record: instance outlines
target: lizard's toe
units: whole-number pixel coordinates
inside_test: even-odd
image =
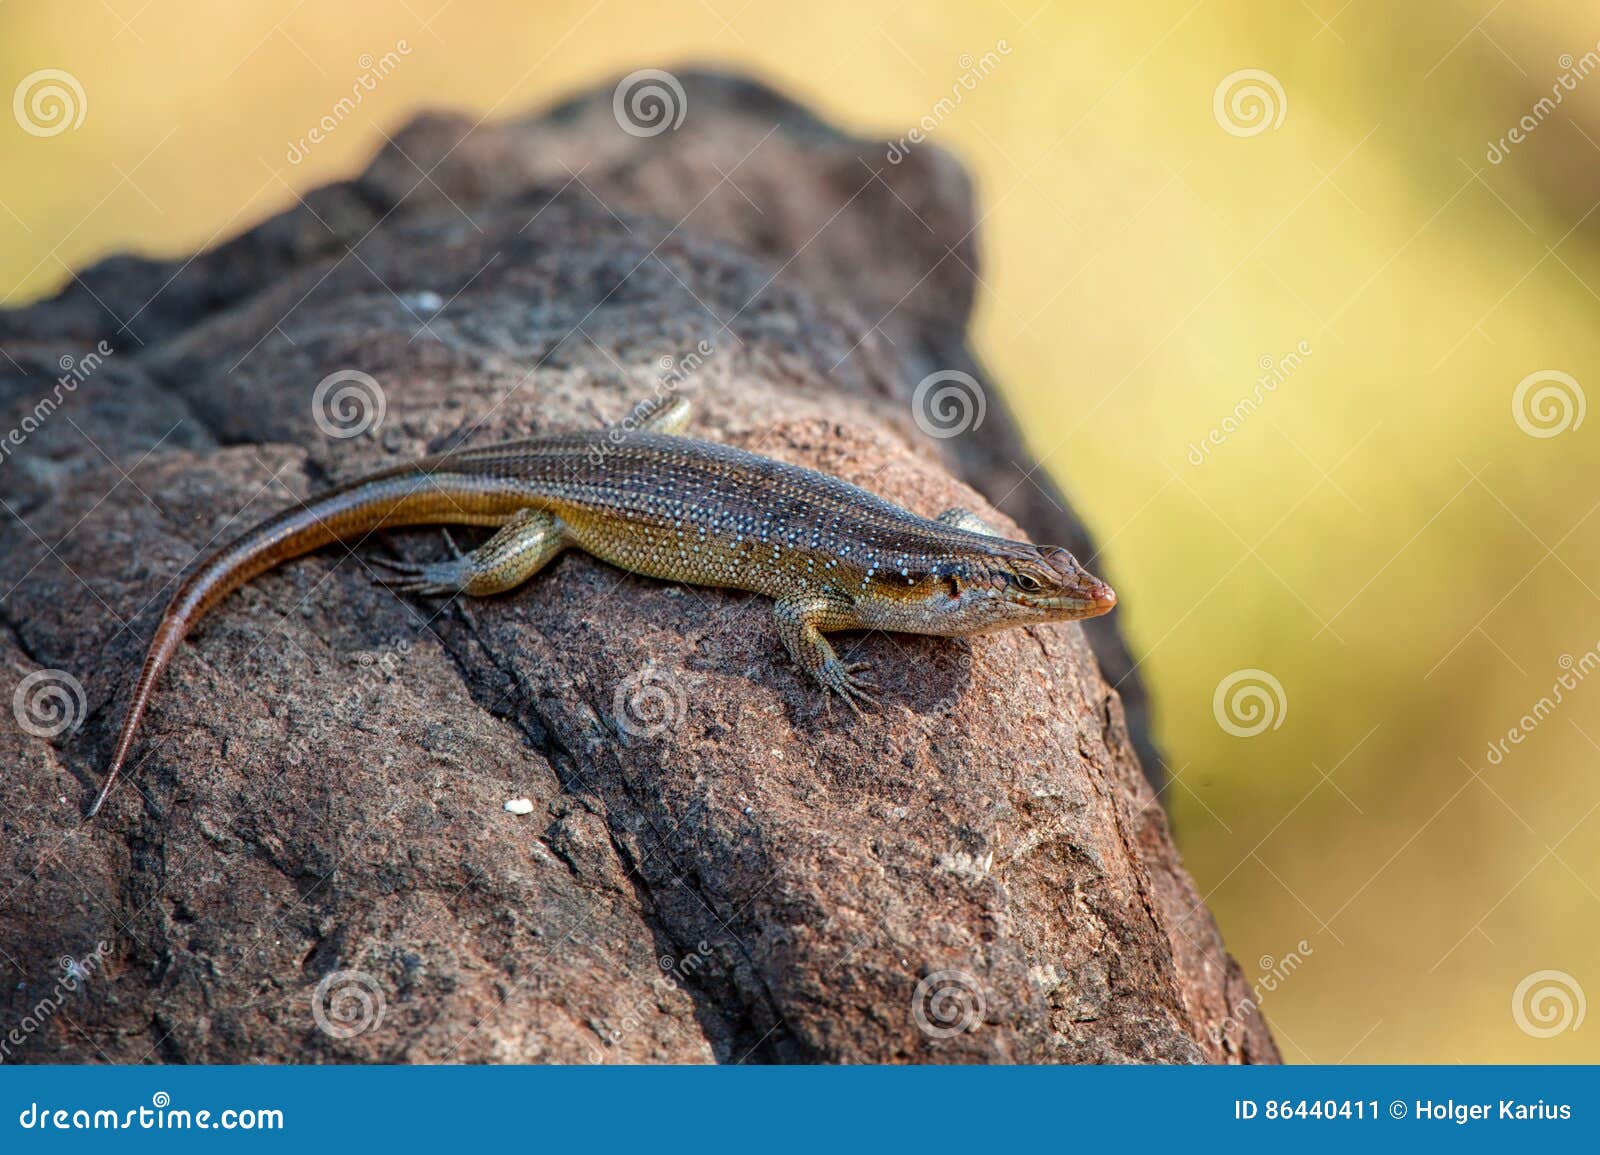
[[[870,709],[880,708],[881,704],[877,696],[879,688],[876,683],[857,676],[857,672],[870,667],[870,662],[857,662],[851,664],[837,663],[830,668],[824,677],[825,700],[831,708],[832,697],[835,693],[856,716],[863,715],[863,707]]]
[[[419,578],[403,578],[394,580],[380,579],[376,583],[397,594],[409,594],[432,595],[450,592],[436,585]]]
[[[872,669],[873,663],[869,661],[858,661],[844,667],[844,682],[849,692],[873,707],[880,705],[875,696],[882,689],[876,681],[857,676],[858,672]]]
[[[847,695],[847,701],[854,703],[859,703],[871,710],[881,709],[881,702],[876,692],[878,688],[875,684],[856,681],[851,683]]]
[[[377,556],[371,559],[371,564],[376,565],[403,575],[413,575],[418,573],[424,568],[423,564]],[[382,583],[387,579],[374,579]]]

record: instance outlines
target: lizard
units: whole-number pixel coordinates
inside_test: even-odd
[[[878,686],[861,675],[870,663],[843,661],[824,634],[850,628],[960,637],[1013,627],[1099,616],[1116,606],[1116,594],[1064,548],[1004,539],[973,513],[957,508],[928,519],[837,478],[735,447],[685,436],[691,405],[681,394],[638,405],[623,425],[450,450],[363,476],[270,517],[211,554],[182,581],[163,612],[133,690],[102,788],[85,817],[92,818],[105,802],[130,752],[157,682],[188,634],[220,600],[257,576],[325,545],[362,539],[375,530],[424,525],[495,527],[493,535],[472,551],[423,563],[373,558],[395,576],[382,580],[400,594],[491,596],[521,585],[570,547],[622,569],[666,581],[747,591],[772,598],[776,630],[793,661],[821,686],[826,704],[835,693],[857,714],[879,705]]]

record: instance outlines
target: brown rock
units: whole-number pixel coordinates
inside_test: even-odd
[[[641,141],[616,129],[607,88],[535,120],[496,127],[438,115],[413,123],[358,181],[318,190],[296,209],[189,263],[106,261],[55,300],[1,317],[0,426],[22,429],[70,354],[80,365],[101,338],[116,347],[0,460],[0,689],[43,669],[67,671],[83,685],[87,721],[52,740],[0,714],[0,962],[3,984],[0,1058],[46,1061],[1274,1061],[1276,1051],[1174,850],[1114,693],[1077,625],[960,641],[848,634],[844,644],[879,667],[887,708],[866,722],[817,712],[818,695],[782,654],[762,598],[636,579],[574,553],[510,597],[474,602],[404,601],[373,585],[367,559],[384,549],[422,557],[442,549],[437,533],[395,533],[285,567],[230,599],[186,646],[159,692],[130,775],[97,823],[81,823],[155,618],[175,576],[209,546],[316,487],[465,438],[480,442],[594,422],[681,375],[698,408],[693,432],[829,471],[927,514],[961,503],[1087,553],[1086,535],[1052,492],[1023,485],[993,509],[947,469],[999,499],[1021,475],[1021,443],[994,390],[981,428],[935,443],[916,429],[906,399],[928,371],[978,371],[962,341],[974,265],[968,185],[952,161],[927,148],[897,166],[747,81],[685,75],[690,111],[681,130]],[[311,393],[340,368],[372,374],[387,403],[375,436],[339,440],[318,427]],[[1113,620],[1093,624],[1102,663],[1127,662]]]

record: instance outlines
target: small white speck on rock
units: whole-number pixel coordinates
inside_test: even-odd
[[[527,815],[535,809],[532,801],[524,796],[506,801],[502,806],[505,811],[514,815]]]
[[[407,309],[418,314],[434,314],[444,307],[446,302],[439,294],[430,290],[422,290],[401,295],[400,300]]]

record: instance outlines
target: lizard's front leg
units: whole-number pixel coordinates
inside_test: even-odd
[[[554,515],[534,509],[523,509],[514,514],[487,542],[471,552],[443,561],[417,564],[379,559],[379,563],[404,575],[398,580],[385,583],[395,591],[428,594],[465,593],[474,596],[487,596],[508,590],[526,581],[572,544],[565,527]]]
[[[871,664],[864,662],[845,664],[821,631],[852,628],[859,625],[847,601],[821,595],[806,595],[778,600],[774,607],[774,616],[785,647],[796,663],[828,691],[836,692],[855,713],[860,714],[862,704],[873,707],[879,704],[875,694],[877,686],[855,675]]]

